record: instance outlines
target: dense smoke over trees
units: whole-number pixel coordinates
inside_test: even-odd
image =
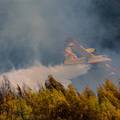
[[[42,1],[34,0],[0,0],[0,54],[1,52],[0,61],[0,71],[2,72],[7,71],[13,68],[13,67],[18,68],[24,67],[30,65],[36,60],[40,61],[45,64],[56,64],[62,62],[63,58],[62,52],[64,48],[64,44],[67,37],[71,37],[80,39],[80,42],[84,43],[91,47],[95,47],[98,48],[98,51],[108,49],[114,52],[119,51],[119,43],[120,45],[119,38],[120,22],[119,18],[120,10],[120,6],[119,8],[120,3],[119,1],[111,0],[99,0],[101,1],[93,0],[71,0],[67,1],[61,0],[62,1],[50,0],[52,1],[46,0],[47,1],[41,0]]]

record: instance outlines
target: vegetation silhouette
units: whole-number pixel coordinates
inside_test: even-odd
[[[116,85],[110,80],[106,80],[102,85],[98,87],[97,92],[98,93],[94,93],[89,87],[86,87],[83,91],[79,92],[71,85],[70,85],[66,88],[56,80],[54,78],[51,74],[45,83],[46,88],[40,88],[38,92],[35,92],[28,88],[25,88],[25,85],[22,89],[18,84],[17,90],[15,92],[12,88],[8,79],[4,76],[4,81],[0,88],[0,120],[120,120],[120,84]]]

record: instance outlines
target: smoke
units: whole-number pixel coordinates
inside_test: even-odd
[[[48,75],[53,75],[56,79],[57,80],[62,83],[66,88],[69,83],[70,85],[70,80],[79,76],[83,74],[87,73],[88,69],[89,71],[90,66],[86,65],[82,64],[84,65],[71,65],[69,66],[61,64],[62,65],[53,66],[55,67],[51,66],[47,67],[40,64],[38,65],[27,69],[23,69],[17,70],[2,74],[0,77],[0,82],[2,83],[4,80],[4,76],[9,80],[13,88],[17,88],[17,84],[18,85],[22,88],[25,85],[30,88],[34,90],[36,90],[40,88],[38,87],[44,86],[45,80],[47,80]]]
[[[102,1],[93,0],[93,3],[96,10],[96,14],[98,17],[102,27],[101,27],[102,29],[101,30],[103,31],[101,36],[98,36],[100,37],[96,40],[98,41],[100,45],[99,45],[101,48],[111,50],[111,52],[116,52],[118,54],[120,52],[119,49],[120,41],[119,43],[120,35],[119,37],[120,23],[119,17],[120,15],[120,1],[108,0],[110,1],[106,0],[100,0]]]
[[[41,1],[35,0],[0,0],[0,17],[2,18],[0,22],[1,27],[0,30],[0,54],[1,52],[0,61],[0,71],[2,72],[10,70],[13,66],[17,69],[30,66],[34,63],[35,60],[40,61],[41,63],[46,65],[53,64],[53,65],[61,63],[63,60],[63,54],[64,44],[66,40],[67,37],[80,38],[82,43],[87,43],[91,42],[87,39],[90,38],[94,34],[94,30],[95,24],[97,20],[96,16],[90,15],[92,13],[93,9],[91,0],[80,0],[82,1],[77,0],[73,1],[71,0],[67,1],[61,0],[62,1],[50,0],[52,1],[46,0],[39,0]]]
[[[0,72],[2,73],[8,71],[12,69],[22,69],[27,68],[34,65],[34,63],[37,59],[42,65],[50,65],[48,64],[54,65],[59,64],[63,62],[63,54],[64,44],[67,37],[79,38],[81,43],[86,44],[90,47],[95,47],[99,53],[106,53],[113,58],[113,64],[118,66],[119,62],[118,52],[119,50],[119,19],[119,3],[114,0],[103,0],[99,1],[95,0],[53,0],[0,0],[0,60]],[[86,75],[85,80],[88,81],[88,79],[95,79],[100,76],[101,80],[102,74],[103,69],[96,74],[97,72],[87,73],[91,75]]]

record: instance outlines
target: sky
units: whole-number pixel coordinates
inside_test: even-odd
[[[64,55],[64,48],[66,43],[66,39],[71,38],[77,39],[82,44],[89,47],[93,47],[97,49],[98,53],[105,54],[109,55],[113,60],[113,65],[120,66],[119,59],[120,51],[119,47],[120,43],[119,37],[120,38],[119,32],[120,28],[120,1],[116,0],[99,0],[101,1],[95,0],[0,0],[0,72],[2,73],[10,70],[14,68],[19,69],[28,67],[32,65],[37,61],[44,65],[57,65],[63,63]],[[95,73],[94,69],[91,73]],[[86,79],[86,77],[83,76],[83,79]],[[92,78],[89,74],[88,76],[92,79]]]

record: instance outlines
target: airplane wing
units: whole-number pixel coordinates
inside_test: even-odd
[[[87,48],[87,49],[83,46],[78,43],[79,42],[75,42],[75,46],[78,51],[79,49],[79,52],[83,55],[81,56],[90,57],[96,56],[92,53],[96,50],[93,48]]]

